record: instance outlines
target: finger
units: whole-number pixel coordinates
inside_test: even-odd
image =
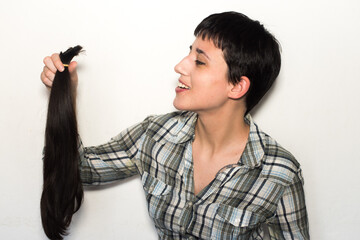
[[[44,58],[43,62],[48,69],[50,69],[54,74],[57,70],[50,56],[48,56]]]
[[[44,72],[42,72],[41,75],[41,77],[43,84],[49,88],[53,87],[52,86],[53,81],[49,79],[46,77]]]
[[[75,71],[76,73],[77,62],[75,61],[73,61],[69,64],[68,69],[69,67],[69,72],[71,73]]]
[[[58,53],[54,53],[53,55],[52,53],[51,59],[57,70],[61,72],[64,71],[64,67],[62,62],[61,61],[60,57]]]
[[[75,81],[77,81],[77,62],[75,61],[73,61],[70,63],[68,69],[69,67],[70,78]]]
[[[44,65],[43,72],[44,74],[46,78],[47,78],[52,81],[53,81],[55,77],[55,73],[50,70],[50,69],[45,66]]]

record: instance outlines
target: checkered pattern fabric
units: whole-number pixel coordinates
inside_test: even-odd
[[[268,232],[271,240],[288,239],[309,239],[308,222],[303,189],[303,181],[300,166],[293,156],[269,136],[260,130],[248,114],[245,119],[250,126],[250,131],[246,147],[238,163],[226,166],[219,171],[211,183],[195,196],[194,192],[192,151],[192,143],[194,139],[194,131],[197,115],[191,112],[175,112],[164,115],[148,117],[141,123],[127,129],[107,143],[96,147],[80,147],[80,170],[83,183],[94,185],[105,184],[139,174],[144,189],[150,215],[155,224],[160,239],[264,239],[264,233]]]

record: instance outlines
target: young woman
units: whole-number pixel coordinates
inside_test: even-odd
[[[149,212],[161,239],[262,239],[267,231],[272,239],[309,239],[308,224],[300,165],[293,156],[268,135],[260,130],[253,121],[249,113],[270,88],[279,73],[281,64],[279,46],[276,40],[258,21],[254,21],[242,14],[233,11],[211,15],[202,21],[195,30],[195,40],[191,46],[189,54],[175,66],[175,70],[180,76],[173,105],[180,111],[158,116],[151,116],[133,127],[127,129],[105,144],[96,147],[80,148],[80,170],[83,183],[96,185],[108,183],[134,175],[139,173],[146,195]],[[56,71],[63,71],[64,67],[56,53],[44,59],[45,66],[41,76],[42,82],[50,88]],[[72,62],[68,67],[75,87],[77,82],[76,63]]]

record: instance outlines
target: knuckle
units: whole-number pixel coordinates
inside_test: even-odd
[[[41,72],[40,79],[44,82],[45,77],[44,72]]]
[[[42,82],[45,86],[50,87],[52,82],[44,76],[41,77]]]
[[[48,56],[46,56],[43,60],[43,62],[46,66],[47,62],[50,62],[48,61],[52,59]]]
[[[50,71],[46,71],[44,75],[47,76],[45,77],[51,80],[54,78],[54,73],[53,73]]]
[[[51,57],[51,59],[54,64],[56,64],[60,62],[60,58],[58,54],[54,53]]]
[[[56,58],[60,55],[57,53],[53,53],[51,56],[52,59]]]

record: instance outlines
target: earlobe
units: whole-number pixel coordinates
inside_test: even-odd
[[[250,81],[248,77],[244,76],[242,76],[239,82],[235,84],[231,84],[231,89],[229,93],[229,98],[234,99],[239,99],[243,97],[248,91],[250,87]]]

